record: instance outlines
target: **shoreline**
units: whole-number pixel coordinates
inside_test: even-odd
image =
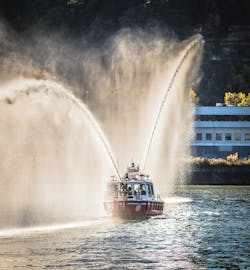
[[[226,165],[227,164],[221,165],[223,164],[217,165],[210,165],[206,164],[206,165],[199,166],[193,165],[190,170],[189,176],[186,183],[188,185],[250,185],[250,165],[244,165],[244,166],[236,164]]]

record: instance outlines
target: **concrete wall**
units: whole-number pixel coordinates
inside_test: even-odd
[[[240,166],[233,165],[229,166],[206,166],[201,168],[193,167],[191,170],[190,175],[187,181],[187,184],[200,185],[250,185],[250,166]]]

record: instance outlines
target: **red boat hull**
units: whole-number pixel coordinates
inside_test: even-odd
[[[123,201],[122,200],[118,201],[106,202],[104,204],[107,213],[113,217],[116,217],[126,219],[141,219],[146,218],[151,216],[160,215],[163,213],[164,202],[162,201],[143,201],[127,200]]]

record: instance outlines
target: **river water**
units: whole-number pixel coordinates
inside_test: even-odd
[[[106,217],[100,217],[79,222],[39,228],[5,231],[0,231],[0,269],[143,269],[250,269],[250,187],[214,186],[187,186],[178,189],[175,194],[165,199],[166,203],[164,215],[152,218],[148,220],[133,222],[124,222]]]

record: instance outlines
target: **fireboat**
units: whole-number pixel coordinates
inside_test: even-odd
[[[108,214],[113,217],[125,219],[143,219],[147,218],[151,216],[159,215],[163,214],[164,202],[159,195],[155,196],[153,184],[152,180],[150,180],[148,175],[141,174],[140,171],[139,166],[137,166],[132,162],[131,166],[127,168],[126,174],[121,179],[117,179],[113,175],[111,180],[107,184],[106,194],[106,198],[104,204],[105,209]]]

